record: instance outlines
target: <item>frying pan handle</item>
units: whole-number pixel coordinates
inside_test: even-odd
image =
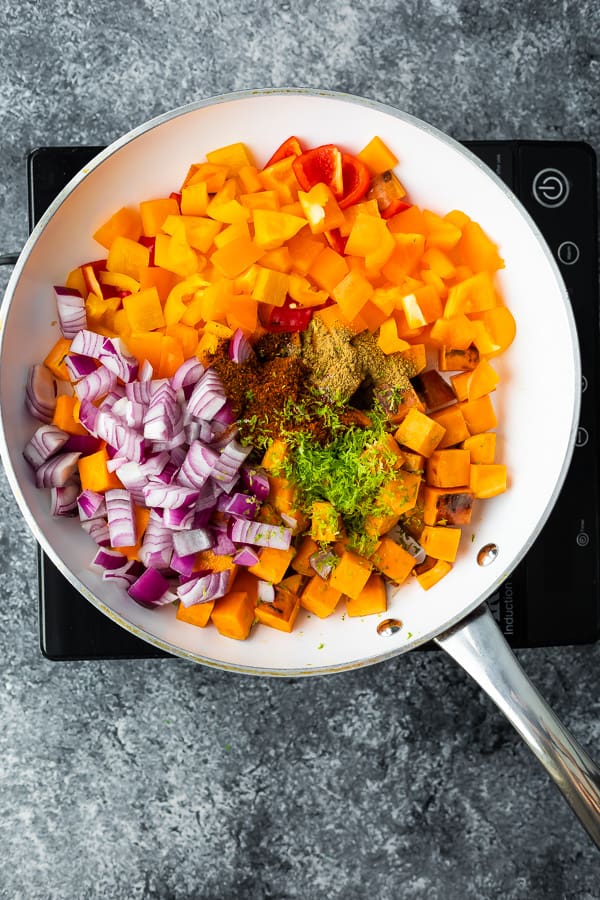
[[[600,769],[569,733],[525,674],[497,625],[487,605],[483,604],[458,624],[436,638],[436,643],[467,671],[499,707],[550,775],[595,843],[600,849]]]

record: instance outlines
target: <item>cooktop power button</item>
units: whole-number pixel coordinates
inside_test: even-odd
[[[551,208],[558,207],[565,203],[570,191],[570,187],[569,182],[565,175],[558,169],[552,168],[544,168],[537,173],[533,179],[532,188],[533,195],[537,202],[544,207]]]

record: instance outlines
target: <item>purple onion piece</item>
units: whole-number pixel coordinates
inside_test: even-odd
[[[87,435],[71,434],[64,446],[64,451],[72,451],[81,453],[83,455],[88,455],[95,452],[101,448],[101,441],[91,435]]]
[[[97,333],[87,329],[83,329],[74,336],[70,348],[70,353],[93,358],[99,362],[104,341],[104,337]]]
[[[171,386],[176,390],[185,387],[195,385],[203,374],[205,370],[200,360],[195,357],[192,357],[182,363],[171,378]]]
[[[144,490],[144,495],[147,507],[157,507],[173,509],[183,507],[187,508],[193,506],[196,502],[199,496],[199,491],[196,489],[192,489],[179,485],[159,485],[155,483],[149,483]]]
[[[237,516],[249,519],[254,519],[258,513],[261,505],[256,496],[239,492],[236,492],[230,496],[225,495],[222,511]]]
[[[162,517],[164,526],[174,531],[178,531],[191,529],[193,525],[195,517],[195,511],[193,507],[184,507],[175,508],[165,508],[162,512]]]
[[[285,550],[289,549],[292,535],[291,529],[287,527],[238,518],[232,518],[229,531],[231,539],[236,543],[253,545]]]
[[[71,452],[58,454],[52,457],[45,462],[35,472],[36,484],[39,488],[62,487],[77,476],[77,462],[80,457],[80,453]]]
[[[86,328],[87,322],[85,303],[84,298],[75,290],[60,286],[54,286],[54,290],[56,301],[59,323],[63,336],[68,339],[75,338],[78,332]]]
[[[209,602],[223,596],[227,591],[230,575],[229,571],[215,573],[211,572],[206,574],[200,574],[180,585],[177,590],[177,594],[183,606],[188,607],[200,603]]]
[[[77,500],[80,488],[77,483],[72,482],[61,486],[51,488],[51,498],[50,507],[51,515],[56,517],[61,516],[77,515]]]
[[[320,577],[326,580],[329,576],[339,561],[339,558],[335,552],[330,550],[320,550],[312,554],[309,559],[309,565]]]
[[[29,368],[25,392],[25,405],[31,415],[43,422],[49,424],[53,417],[56,405],[57,385],[55,378],[47,367],[41,364],[36,364]]]
[[[138,579],[144,570],[143,564],[136,560],[127,560],[125,564],[121,568],[110,570],[105,570],[102,575],[103,581],[109,581],[115,583],[125,590]]]
[[[144,534],[141,547],[138,554],[141,561],[144,565],[163,570],[168,570],[173,551],[173,533],[165,526],[160,518],[151,514]]]
[[[90,374],[96,370],[97,366],[95,360],[87,356],[70,353],[65,358],[65,364],[73,381],[76,381]]]
[[[173,545],[176,554],[183,557],[213,548],[215,541],[213,535],[208,529],[194,527],[188,530],[176,532],[173,536]]]
[[[192,577],[196,555],[195,553],[185,556],[181,556],[176,553],[173,553],[170,564],[171,569],[179,575],[188,579]]]
[[[248,567],[255,565],[259,562],[259,555],[252,547],[246,546],[242,546],[237,550],[233,556],[233,562],[238,565]]]
[[[258,597],[258,602],[271,603],[275,602],[275,588],[273,584],[260,578],[257,585]]]
[[[81,522],[81,526],[98,545],[106,547],[110,547],[110,535],[107,522],[104,517],[98,517],[96,518]]]
[[[265,502],[268,498],[270,493],[270,485],[268,475],[264,470],[244,465],[241,466],[240,472],[242,485],[251,493],[255,495],[261,502]]]
[[[100,366],[77,382],[74,386],[74,390],[79,400],[83,401],[87,400],[92,402],[103,397],[114,389],[116,385],[116,375],[104,366]]]
[[[90,568],[101,571],[107,570],[112,571],[122,569],[127,562],[127,557],[123,554],[115,550],[107,548],[100,548],[97,552],[94,558],[90,564]]]
[[[200,418],[211,421],[215,415],[225,404],[227,400],[223,385],[216,372],[212,369],[208,369],[196,384],[187,403],[186,416],[186,422],[193,418]]]
[[[255,356],[253,348],[242,330],[238,328],[234,333],[229,344],[229,356],[231,360],[237,363],[243,363]]]
[[[111,546],[116,548],[121,547],[129,547],[135,545],[137,541],[137,533],[132,495],[125,489],[111,489],[105,492],[105,499]]]
[[[79,494],[77,502],[80,520],[85,521],[106,515],[106,506],[104,494],[88,489],[86,489]]]
[[[129,596],[141,605],[152,608],[161,605],[161,600],[169,589],[170,585],[167,579],[157,569],[151,568],[147,568],[128,589]],[[167,602],[172,602],[170,597]]]
[[[24,449],[23,455],[33,468],[37,468],[44,462],[68,444],[70,435],[53,424],[42,424],[36,431]]]
[[[129,351],[122,340],[119,337],[105,338],[100,355],[100,360],[103,365],[112,372],[125,383],[131,382],[136,378],[139,368],[139,364],[137,360]]]

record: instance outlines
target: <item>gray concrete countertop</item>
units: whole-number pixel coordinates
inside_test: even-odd
[[[422,898],[429,900],[551,900],[600,898],[600,858],[568,809],[512,729],[460,670],[442,654],[415,654],[364,670],[320,680],[256,680],[205,669],[179,660],[55,664],[39,654],[34,544],[2,477],[0,539],[0,898],[201,898],[207,900]],[[391,103],[460,138],[584,139],[600,150],[600,8],[593,0],[535,2],[458,0],[423,2],[264,2],[132,0],[128,3],[34,0],[13,4],[0,0],[0,254],[20,248],[27,234],[24,157],[36,145],[105,143],[154,115],[197,98],[253,87],[303,86],[341,90]],[[600,758],[600,647],[525,650],[517,654],[535,683],[585,747]],[[2,290],[9,273],[0,271]]]

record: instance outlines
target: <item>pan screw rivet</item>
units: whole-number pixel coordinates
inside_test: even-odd
[[[394,619],[386,619],[377,625],[377,631],[379,635],[383,635],[390,636],[398,633],[404,625],[400,620]]]
[[[480,549],[477,555],[477,561],[480,566],[486,566],[492,563],[497,558],[499,551],[498,546],[494,543],[488,543]]]

